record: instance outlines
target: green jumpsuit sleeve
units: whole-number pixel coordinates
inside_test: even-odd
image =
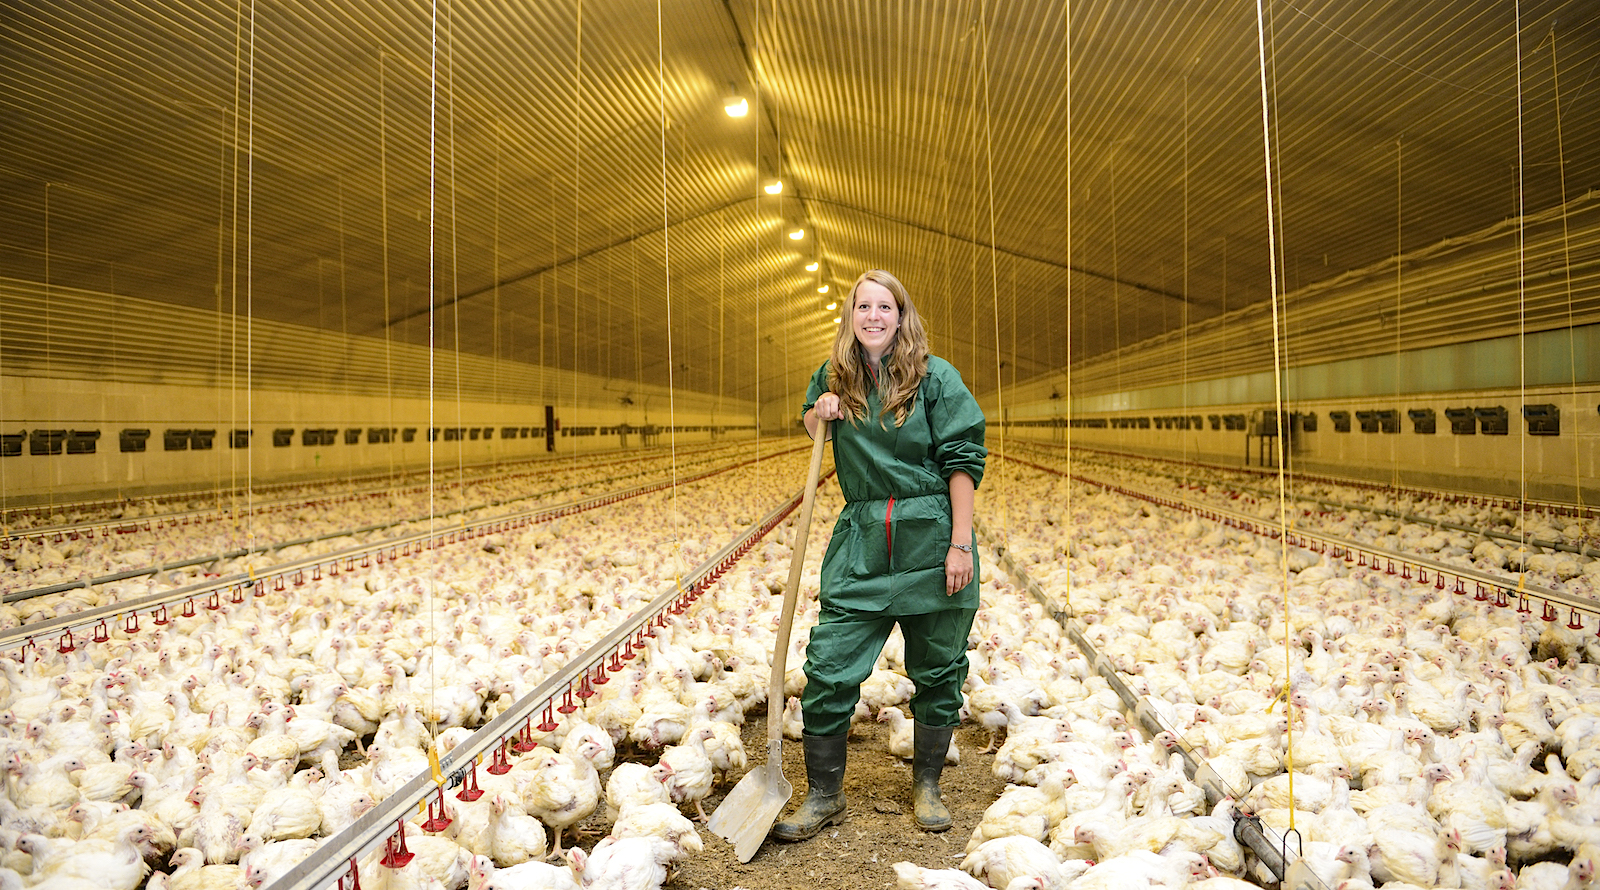
[[[985,445],[985,418],[975,399],[963,383],[957,370],[945,360],[930,356],[928,377],[923,384],[923,392],[929,399],[926,406],[933,445],[933,459],[940,476],[947,481],[955,471],[964,471],[972,478],[975,486],[981,482],[987,453]]]

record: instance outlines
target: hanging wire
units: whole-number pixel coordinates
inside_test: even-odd
[[[446,64],[448,109],[447,126],[448,176],[451,191],[449,212],[451,227],[450,244],[451,274],[451,304],[454,345],[453,355],[454,369],[456,423],[458,430],[464,427],[461,373],[461,344],[460,301],[454,297],[461,293],[458,277],[457,223],[455,153],[454,113],[455,107],[454,83],[453,4],[447,3],[447,55]],[[456,450],[457,466],[455,492],[460,525],[464,528],[467,522],[468,495],[464,460],[466,447],[464,439],[458,439]]]
[[[677,558],[674,565],[674,576],[680,576],[682,565],[682,527],[678,501],[678,476],[676,446],[677,426],[675,408],[674,364],[672,326],[672,305],[669,214],[667,182],[667,152],[665,100],[664,42],[661,18],[661,0],[657,0],[658,72],[658,103],[660,127],[662,208],[663,212],[663,274],[668,370],[667,379],[669,403],[669,439],[671,478],[671,517],[673,525],[673,536]]]
[[[1396,175],[1396,241],[1395,266],[1394,363],[1394,387],[1395,401],[1399,404],[1402,382],[1402,361],[1401,334],[1403,314],[1403,289],[1402,285],[1403,261],[1403,139],[1397,139],[1395,143]],[[1398,434],[1390,437],[1391,465],[1390,486],[1397,497],[1400,489],[1400,479],[1398,453]]]
[[[1189,148],[1189,80],[1187,72],[1184,77],[1183,116],[1183,156],[1182,284],[1181,327],[1181,383],[1180,388],[1183,419],[1178,426],[1186,432],[1189,427],[1188,350],[1190,296],[1189,287],[1190,268],[1189,261],[1189,189],[1190,185]],[[1189,437],[1185,434],[1180,441],[1182,464],[1183,482],[1186,487],[1190,483]]]
[[[573,307],[571,338],[573,353],[571,372],[572,392],[571,406],[576,420],[580,388],[579,379],[580,353],[579,317],[581,309],[581,267],[584,253],[581,246],[582,182],[583,66],[583,1],[578,0],[576,7],[574,39],[575,51],[573,100],[573,161],[574,177],[573,200],[573,257],[572,261]],[[579,446],[575,440],[569,456],[569,465],[576,471]]]
[[[1514,0],[1514,47],[1516,55],[1517,170],[1517,266],[1519,381],[1519,414],[1523,419],[1519,425],[1519,471],[1520,493],[1518,509],[1519,515],[1519,574],[1518,589],[1519,595],[1524,588],[1527,570],[1527,501],[1528,497],[1526,408],[1527,404],[1526,331],[1526,218],[1524,184],[1525,166],[1524,161],[1523,104],[1520,0]]]
[[[753,265],[754,319],[752,334],[756,339],[753,345],[754,361],[754,399],[756,407],[755,458],[754,473],[758,486],[762,479],[762,426],[760,414],[761,396],[761,346],[762,328],[761,321],[762,281],[760,255],[760,200],[762,184],[758,175],[754,184],[754,199],[751,203],[751,221]],[[761,158],[761,127],[758,120],[762,110],[762,83],[763,79],[761,2],[753,3],[753,65],[752,78],[753,108],[757,122],[754,131],[754,159],[759,173]],[[780,428],[787,428],[789,404],[785,401],[784,410],[778,414],[783,420]],[[778,155],[776,175],[781,176],[782,151]]]
[[[1063,49],[1065,72],[1065,202],[1065,294],[1066,314],[1065,337],[1065,384],[1066,424],[1064,434],[1067,470],[1066,487],[1066,502],[1070,542],[1075,539],[1074,458],[1072,447],[1072,422],[1075,411],[1072,399],[1072,333],[1073,283],[1072,262],[1072,67],[1071,63],[1072,43],[1072,19],[1071,0],[1063,0],[1064,16],[1064,32]],[[1064,608],[1070,614],[1072,610],[1073,572],[1074,559],[1070,546],[1066,563],[1067,575]]]
[[[246,290],[246,375],[247,429],[253,429],[253,318],[253,284],[254,112],[255,2],[251,0],[250,11],[249,95],[248,108],[249,113],[247,158],[249,165],[246,180],[245,284]],[[255,551],[253,504],[253,464],[248,462],[246,508],[249,515],[246,522],[246,539],[249,553]]]
[[[492,261],[493,275],[492,306],[493,357],[492,399],[497,408],[501,405],[499,384],[502,356],[501,349],[500,278],[500,220],[502,121],[496,118],[494,129],[494,143],[495,159],[494,164],[493,251]],[[501,463],[497,457],[496,467]]]
[[[1275,410],[1280,424],[1284,408],[1282,356],[1280,350],[1278,251],[1275,222],[1278,218],[1274,200],[1274,179],[1273,146],[1268,87],[1268,62],[1263,0],[1256,0],[1259,57],[1265,184],[1269,256],[1269,298],[1272,310]],[[1284,655],[1285,667],[1283,695],[1287,720],[1285,763],[1288,778],[1289,830],[1294,832],[1293,704],[1290,685],[1292,681],[1292,638],[1289,602],[1285,461],[1279,460],[1277,464],[1279,536],[1285,635]]]
[[[980,3],[981,68],[983,83],[983,113],[989,243],[991,274],[990,288],[992,297],[994,322],[997,417],[1000,428],[999,461],[994,462],[999,476],[1003,475],[1007,456],[1006,441],[1007,419],[1004,408],[1004,382],[1002,368],[1002,345],[1000,335],[1000,307],[999,303],[994,188],[991,105],[988,50],[989,30],[986,0]],[[1002,509],[1002,541],[1010,541],[1010,498],[1006,496]],[[1015,372],[1015,345],[1013,341],[1012,362]],[[976,338],[972,345],[976,350]],[[997,477],[996,486],[1001,483]]]
[[[1555,26],[1553,22],[1549,35],[1552,69],[1552,85],[1558,155],[1557,169],[1559,178],[1565,282],[1565,291],[1568,322],[1569,378],[1574,409],[1577,404],[1576,344],[1575,340],[1570,238],[1561,111],[1561,99]],[[1581,479],[1581,451],[1574,446],[1573,457],[1574,496],[1580,518],[1587,516]],[[1588,535],[1586,524],[1585,541]]]
[[[429,159],[428,316],[429,406],[430,429],[435,416],[435,359],[436,271],[437,107],[438,3],[434,0],[431,9],[429,99]],[[428,582],[425,589],[425,603],[429,616],[429,647],[433,651],[429,660],[429,729],[432,736],[438,736],[436,718],[438,711],[436,703],[437,677],[437,640],[435,596],[439,572],[437,565],[428,574]],[[435,478],[434,445],[429,446],[429,521],[430,537],[434,534],[437,519],[434,504]]]
[[[233,113],[233,170],[230,245],[230,303],[228,315],[229,341],[227,352],[229,363],[228,371],[230,408],[235,397],[237,386],[237,329],[239,228],[239,174],[240,130],[245,99],[243,95],[244,59],[244,5],[241,1],[236,12],[234,108]],[[48,250],[48,207],[49,187],[47,183],[46,190],[46,263],[47,320],[49,285]],[[229,530],[233,541],[237,546],[239,529],[237,513]],[[220,478],[217,478],[214,490],[214,503],[217,509],[221,509]],[[221,317],[218,321],[218,363],[220,372],[222,345]],[[219,404],[218,413],[220,419],[221,412]]]

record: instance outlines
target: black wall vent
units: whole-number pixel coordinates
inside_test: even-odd
[[[1356,416],[1364,433],[1380,432],[1393,434],[1399,432],[1399,413],[1397,409],[1381,409],[1383,410],[1357,411]]]
[[[97,449],[97,441],[101,434],[100,430],[73,430],[68,433],[66,444],[66,454],[95,454]]]
[[[344,430],[344,443],[348,445],[360,444],[362,433],[362,428],[348,428]]]
[[[26,437],[26,432],[10,434],[0,434],[0,457],[21,456],[23,441]]]
[[[163,433],[163,445],[165,451],[173,451],[188,450],[192,429],[165,429]]]
[[[1522,409],[1527,425],[1529,435],[1550,436],[1560,435],[1560,416],[1558,406],[1553,404],[1539,404],[1535,405],[1524,405]]]
[[[403,428],[401,432],[402,441],[408,443],[414,441],[416,436],[417,428]]]
[[[1502,406],[1476,407],[1474,411],[1484,435],[1509,435],[1509,419],[1507,410]]]
[[[292,444],[294,428],[279,428],[273,430],[272,437],[272,443],[274,447],[286,447]]]
[[[119,431],[119,443],[120,451],[125,453],[132,452],[146,452],[147,441],[151,434],[151,429],[126,428]]]
[[[1475,435],[1477,431],[1475,414],[1471,408],[1445,408],[1445,414],[1450,423],[1452,435]]]
[[[1335,432],[1341,432],[1346,433],[1351,432],[1351,415],[1349,411],[1330,411],[1329,416],[1334,426]]]
[[[251,436],[253,431],[248,429],[231,429],[229,439],[230,447],[236,449],[246,449],[250,447]]]
[[[1408,409],[1408,415],[1413,425],[1413,432],[1419,434],[1435,434],[1437,430],[1436,410],[1429,408],[1424,409]]]
[[[57,430],[34,429],[29,439],[30,453],[34,455],[52,455],[61,454],[66,437],[67,431],[63,429]]]
[[[1314,412],[1301,413],[1297,415],[1300,430],[1304,432],[1316,432],[1318,429],[1318,415]]]
[[[211,450],[213,446],[213,441],[216,433],[215,429],[195,429],[190,431],[190,446],[192,450]]]

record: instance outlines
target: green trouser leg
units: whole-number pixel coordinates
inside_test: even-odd
[[[842,789],[847,752],[847,732],[829,736],[803,735],[803,744],[807,773],[807,794],[801,805],[791,817],[776,824],[771,833],[774,838],[784,841],[804,840],[815,836],[826,826],[841,823],[845,820],[845,800]]]
[[[913,792],[913,805],[915,818],[919,827],[927,831],[940,832],[950,829],[953,819],[940,798],[939,781],[955,727],[930,727],[918,721],[914,723]]]

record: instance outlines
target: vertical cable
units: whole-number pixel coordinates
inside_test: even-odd
[[[995,467],[1003,473],[1007,455],[1006,444],[1007,419],[1004,408],[1004,382],[1001,365],[1002,345],[1000,335],[1000,307],[999,303],[992,147],[993,136],[992,131],[988,46],[989,30],[986,0],[980,0],[981,48],[981,68],[983,80],[983,98],[988,222],[991,268],[991,291],[994,318],[997,418],[1000,428],[1000,460],[995,462]],[[1005,530],[1003,540],[1008,541],[1010,533],[1009,512],[1010,500],[1008,496],[1003,507],[1005,512],[1000,526]],[[995,484],[1000,485],[1002,480],[997,479]]]
[[[763,329],[761,323],[762,281],[760,257],[760,207],[761,183],[758,175],[754,184],[752,207],[752,232],[754,311],[753,335],[756,339],[754,345],[754,402],[756,411],[755,456],[755,476],[758,485],[762,478],[761,417],[761,339]],[[752,90],[754,99],[753,108],[756,119],[754,130],[754,159],[759,174],[761,158],[761,127],[759,122],[762,111],[762,40],[761,1],[757,0],[753,5],[753,81]],[[779,417],[784,418],[779,428],[788,429],[787,412],[791,408],[786,403]],[[781,151],[777,163],[781,166]],[[781,176],[781,169],[776,173]]]
[[[1063,0],[1064,16],[1065,113],[1065,233],[1065,294],[1066,314],[1065,383],[1066,423],[1064,435],[1067,471],[1066,485],[1067,523],[1070,541],[1075,535],[1074,474],[1072,440],[1074,405],[1072,399],[1072,329],[1073,279],[1071,255],[1072,251],[1072,78],[1071,55],[1072,51],[1071,0]],[[1067,574],[1065,612],[1072,613],[1073,564],[1070,545],[1066,562]]]
[[[581,268],[582,258],[581,238],[582,150],[582,110],[583,1],[577,0],[574,31],[575,53],[573,106],[574,127],[573,132],[573,162],[574,172],[573,225],[574,245],[572,267],[574,301],[573,305],[572,328],[573,361],[571,378],[573,387],[572,406],[576,417],[578,401],[580,356],[579,349],[581,338],[578,331],[580,311]],[[570,465],[576,468],[578,458],[576,442],[570,454]]]
[[[434,417],[436,278],[436,157],[438,5],[436,0],[431,5],[429,111],[429,137],[428,306],[429,401],[430,427]],[[436,568],[429,572],[425,603],[429,614],[429,647],[437,647],[435,592],[439,573]],[[437,736],[436,675],[437,649],[428,660],[429,671],[430,733]],[[434,504],[435,472],[432,447],[430,447],[429,474],[430,481],[429,518],[430,538],[434,533],[436,521]]]
[[[1182,288],[1183,300],[1181,310],[1181,401],[1183,417],[1179,425],[1183,431],[1189,430],[1188,373],[1188,347],[1190,296],[1189,289],[1190,272],[1189,257],[1189,174],[1189,78],[1185,73],[1184,82],[1183,115],[1183,157]],[[1186,434],[1180,442],[1184,483],[1188,484],[1190,468],[1188,446],[1189,438]]]
[[[249,165],[246,181],[247,196],[246,207],[246,231],[245,236],[246,258],[245,282],[246,290],[246,429],[253,429],[253,179],[254,157],[254,57],[256,32],[255,1],[251,0],[249,40],[249,113],[247,157]],[[253,553],[255,548],[253,505],[253,463],[247,460],[246,527],[247,549]],[[230,429],[230,447],[232,433]]]
[[[451,190],[450,203],[451,241],[450,250],[452,267],[450,292],[454,343],[453,361],[454,365],[456,424],[458,428],[464,428],[462,391],[460,301],[457,297],[460,292],[458,277],[457,223],[454,118],[455,103],[454,82],[453,4],[447,0],[447,96],[449,105],[447,124],[448,177]],[[467,437],[459,438],[456,450],[457,458],[456,491],[460,525],[464,528],[467,522],[468,496],[464,457]],[[436,90],[437,71],[435,67],[434,77]]]
[[[1570,212],[1567,206],[1567,197],[1561,111],[1561,99],[1555,27],[1553,23],[1549,37],[1551,49],[1553,100],[1558,153],[1558,169],[1563,242],[1566,304],[1568,321],[1569,379],[1576,422],[1577,391],[1572,278],[1569,221]],[[1582,528],[1588,529],[1582,485],[1580,449],[1575,445],[1573,451],[1574,498]],[[1587,530],[1585,540],[1580,542],[1580,548],[1587,543]]]
[[[1525,167],[1524,158],[1523,107],[1520,0],[1514,0],[1514,47],[1516,55],[1517,167],[1517,262],[1519,385],[1520,398],[1519,423],[1519,475],[1520,479],[1519,516],[1519,572],[1518,593],[1522,592],[1527,570],[1527,445],[1528,435],[1526,421],[1527,389],[1526,370],[1526,217],[1524,183]]]
[[[1403,263],[1403,140],[1397,139],[1395,144],[1396,154],[1396,229],[1394,347],[1394,395],[1396,403],[1400,402],[1402,373],[1401,334],[1403,311],[1403,292],[1402,285]],[[1398,456],[1398,427],[1396,434],[1390,438],[1391,462],[1390,488],[1398,495],[1400,484]]]
[[[1269,247],[1269,299],[1271,303],[1273,339],[1275,410],[1282,435],[1281,420],[1283,412],[1282,367],[1278,297],[1277,242],[1275,223],[1273,148],[1269,99],[1263,0],[1257,0],[1258,43],[1267,222]],[[1295,830],[1293,780],[1293,704],[1290,685],[1293,676],[1291,659],[1292,643],[1288,588],[1288,539],[1286,517],[1286,486],[1284,461],[1279,460],[1277,469],[1280,557],[1283,585],[1282,590],[1285,630],[1285,672],[1283,693],[1288,721],[1286,733],[1285,764],[1288,777],[1289,815],[1289,830]]]
[[[674,568],[675,575],[679,575],[682,567],[682,525],[679,517],[676,448],[677,427],[675,409],[674,363],[671,313],[672,307],[669,212],[667,182],[667,153],[665,100],[664,45],[661,17],[661,0],[657,0],[658,72],[658,105],[660,125],[661,167],[661,185],[663,220],[665,315],[668,368],[669,428],[673,531],[676,553],[679,557]]]

